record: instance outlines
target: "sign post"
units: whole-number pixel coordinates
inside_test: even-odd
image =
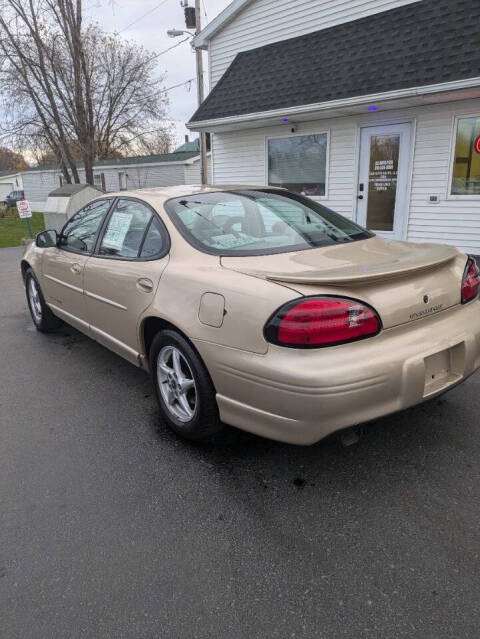
[[[30,222],[30,218],[32,217],[32,211],[29,202],[26,200],[18,200],[17,203],[17,208],[19,215],[20,219],[25,219],[30,239],[33,238]]]

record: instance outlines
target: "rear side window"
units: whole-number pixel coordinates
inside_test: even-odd
[[[111,205],[111,199],[92,202],[75,214],[66,224],[62,230],[59,241],[59,247],[64,249],[82,253],[90,253],[93,249],[98,231]]]
[[[161,225],[157,218],[155,216],[151,223],[144,240],[140,255],[141,258],[147,259],[164,253],[166,246],[166,238]]]

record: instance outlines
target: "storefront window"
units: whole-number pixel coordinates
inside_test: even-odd
[[[272,186],[282,186],[294,192],[310,196],[326,196],[326,168],[327,146],[327,133],[309,135],[295,135],[285,138],[274,138],[268,140],[268,183]]]
[[[458,119],[453,172],[452,187],[451,191],[452,195],[480,195],[480,117],[471,117]]]

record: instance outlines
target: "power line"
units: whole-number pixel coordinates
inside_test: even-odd
[[[190,36],[189,36],[178,42],[172,46],[158,53],[153,54],[150,60],[152,60],[162,55],[175,48],[179,46],[183,43],[190,39]]]
[[[132,26],[136,24],[144,18],[146,17],[155,11],[167,2],[169,0],[162,0],[160,3],[142,15],[130,23],[128,25],[118,32],[120,34],[127,30]]]
[[[190,79],[181,83],[177,84],[167,88],[168,89],[161,89],[160,92],[163,93],[167,93],[172,90],[176,88],[184,86],[197,80],[197,78],[193,78],[191,79]]]

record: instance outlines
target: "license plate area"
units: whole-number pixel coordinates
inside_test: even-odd
[[[425,369],[425,377],[424,398],[437,393],[456,383],[462,379],[465,366],[465,346],[463,342],[452,347],[431,355],[424,359]]]

